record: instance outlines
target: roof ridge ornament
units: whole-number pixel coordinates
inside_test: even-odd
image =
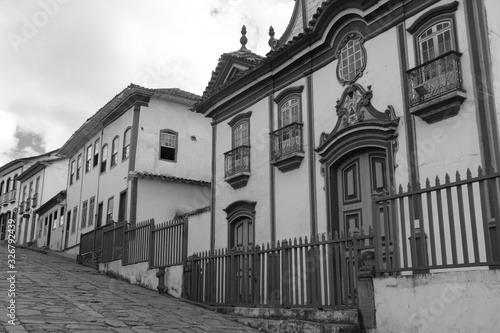
[[[247,44],[248,40],[246,36],[247,30],[245,25],[243,25],[242,28],[241,32],[242,36],[240,39],[241,46],[240,50],[243,51],[248,51],[248,50],[245,45]]]
[[[278,41],[275,37],[274,39],[275,33],[274,29],[271,25],[269,29],[269,34],[270,38],[268,42],[268,44],[271,48],[271,51],[275,51],[277,48]]]

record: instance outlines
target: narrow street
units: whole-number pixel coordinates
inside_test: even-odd
[[[107,332],[134,333],[161,332],[258,332],[229,320],[219,314],[178,300],[153,291],[102,275],[90,268],[85,267],[59,257],[47,255],[20,248],[15,248],[15,270],[9,269],[8,247],[2,243],[0,250],[2,278],[0,283],[1,293],[1,309],[0,314],[2,319],[1,332]],[[9,317],[10,313],[15,314],[14,325],[8,323],[13,316]],[[10,304],[16,305],[14,310]]]

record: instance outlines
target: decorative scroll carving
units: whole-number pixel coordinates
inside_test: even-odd
[[[338,118],[336,125],[330,133],[321,133],[320,138],[320,144],[316,151],[322,156],[326,154],[333,146],[342,145],[341,141],[337,140],[340,134],[352,130],[362,137],[373,135],[382,135],[386,137],[388,141],[392,146],[394,151],[397,150],[397,135],[396,131],[399,121],[399,117],[397,117],[394,108],[390,106],[383,112],[376,110],[371,104],[373,93],[369,85],[366,90],[360,85],[355,83],[346,87],[335,107]]]

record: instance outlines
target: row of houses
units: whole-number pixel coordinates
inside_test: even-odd
[[[270,52],[264,57],[247,50],[246,30],[243,26],[239,50],[222,54],[202,97],[177,89],[150,89],[131,84],[87,120],[57,151],[8,163],[0,169],[2,238],[8,218],[17,219],[18,243],[33,242],[57,250],[80,254],[100,263],[100,271],[112,270],[152,288],[165,288],[169,292],[205,304],[262,307],[362,308],[365,327],[383,332],[457,331],[498,330],[495,317],[500,305],[499,293],[500,241],[500,113],[497,84],[500,80],[500,26],[489,14],[500,11],[500,5],[494,0],[323,1],[296,0],[289,26],[278,40],[271,26],[269,33]],[[359,292],[362,265],[375,267],[369,303]],[[437,297],[447,285],[460,285],[460,298],[448,303]],[[438,301],[439,323],[420,313]],[[482,313],[482,323],[472,322],[462,314]],[[158,281],[157,272],[165,272],[166,280]],[[376,304],[376,310],[365,310],[368,303]],[[490,290],[490,299],[480,296]]]

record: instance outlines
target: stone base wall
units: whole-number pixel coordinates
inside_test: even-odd
[[[139,285],[149,289],[157,291],[158,283],[158,276],[157,278],[158,269],[148,269],[150,263],[146,262],[122,266],[122,260],[117,260],[112,262],[102,263],[99,264],[99,272],[107,274],[115,275],[129,282],[129,283]],[[183,270],[181,265],[177,266],[167,267],[165,270],[165,284],[167,293],[175,297],[180,297],[182,293],[182,278]]]
[[[500,332],[500,270],[470,270],[457,272],[436,273],[385,278],[381,277],[373,279],[375,296],[376,318],[377,332],[411,333],[416,332],[428,333],[435,332],[441,333],[446,332],[466,333],[475,332]]]

